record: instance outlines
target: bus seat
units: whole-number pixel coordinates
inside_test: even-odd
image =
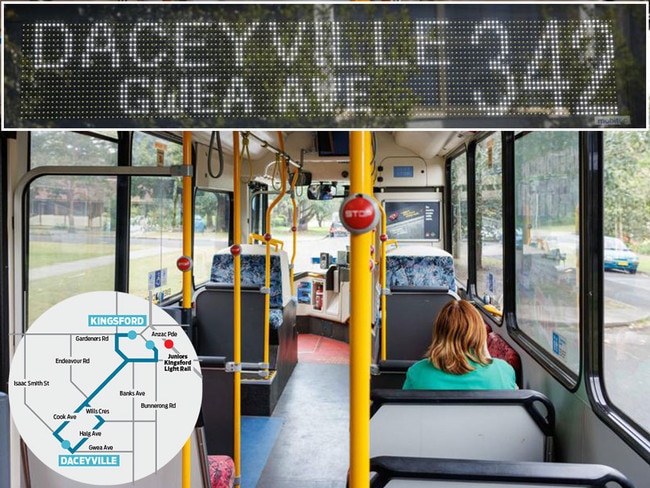
[[[391,286],[390,293],[386,297],[386,359],[407,360],[417,360],[422,359],[431,341],[432,329],[435,318],[444,305],[450,301],[459,299],[457,294],[445,287]]]
[[[234,484],[234,474],[235,468],[233,459],[228,456],[216,455],[209,455],[208,459],[210,488],[233,488]]]
[[[198,356],[203,382],[203,393],[201,411],[201,421],[205,434],[205,450],[208,455],[221,455],[234,456],[234,409],[233,405],[234,385],[234,376],[225,370],[226,358],[217,356]]]
[[[370,426],[370,456],[406,456],[524,461],[550,461],[552,441],[554,433],[555,415],[552,403],[543,394],[530,390],[489,390],[455,391],[378,389],[371,392],[372,404]]]
[[[439,287],[445,287],[452,291],[456,291],[454,264],[452,255],[443,250],[427,246],[408,246],[408,247],[393,249],[386,253],[386,271],[387,287],[391,290],[394,286]]]
[[[224,356],[230,361],[234,360],[233,345],[234,337],[233,327],[234,287],[230,284],[209,283],[194,295],[195,311],[195,323],[196,349],[198,354],[206,356]],[[241,286],[241,353],[242,361],[255,363],[264,361],[264,296],[256,286]]]
[[[282,310],[291,300],[291,291],[288,256],[284,250],[271,250],[270,304],[271,309]],[[241,254],[241,280],[242,286],[256,286],[261,289],[265,286],[266,250],[264,245],[243,244]],[[214,254],[210,278],[211,282],[232,284],[234,280],[234,273],[233,258],[229,248]],[[272,325],[281,326],[282,322],[277,322],[283,315],[276,312],[274,319],[270,319]]]
[[[574,488],[604,488],[608,487],[635,488],[630,480],[620,472],[608,466],[597,464],[521,462],[504,461],[407,457],[381,456],[370,459],[370,470],[372,474],[370,488],[432,487],[445,488],[451,486],[455,488],[493,488],[497,486],[507,486],[511,488],[569,487]]]
[[[490,331],[487,337],[487,346],[490,357],[502,359],[512,366],[515,371],[517,384],[521,386],[522,374],[522,368],[520,356],[502,337],[495,333]]]
[[[374,369],[371,379],[372,388],[401,388],[406,378],[406,373],[409,367],[421,358],[413,359],[394,359],[378,360]],[[490,326],[486,324],[487,333],[487,347],[491,357],[502,359],[509,363],[515,371],[517,384],[521,386],[522,382],[522,368],[520,356],[502,337],[492,331]]]
[[[230,455],[222,454],[211,454],[209,438],[205,424],[206,419],[210,424],[212,412],[206,409],[205,382],[204,380],[204,401],[199,415],[196,424],[192,441],[192,456],[196,456],[199,461],[201,484],[203,488],[233,488],[235,480],[235,468],[233,458],[233,451],[231,443]],[[216,369],[223,370],[226,358],[206,357],[200,359],[204,379],[209,372]],[[232,439],[232,427],[233,421],[231,416],[231,427],[229,433]],[[230,406],[232,411],[232,395],[230,395]],[[227,435],[228,432],[221,432],[222,436]],[[213,386],[213,382],[207,381]]]

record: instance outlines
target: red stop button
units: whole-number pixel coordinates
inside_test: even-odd
[[[191,270],[193,265],[192,260],[189,256],[182,256],[177,259],[177,260],[176,264],[178,269],[183,272]]]
[[[346,198],[340,208],[339,213],[341,221],[346,229],[352,233],[359,234],[367,232],[376,227],[379,221],[379,210],[375,200],[367,195],[361,194],[355,194]]]

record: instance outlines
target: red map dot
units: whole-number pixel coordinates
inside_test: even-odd
[[[171,339],[167,339],[166,341],[165,339],[164,345],[167,349],[171,349],[174,345],[174,343]]]

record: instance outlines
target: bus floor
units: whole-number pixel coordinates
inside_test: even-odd
[[[347,344],[318,336],[300,335],[298,344],[299,361],[286,388],[271,417],[282,419],[282,427],[255,487],[245,485],[245,476],[242,476],[242,488],[345,488],[349,461],[349,368],[347,363],[348,349]]]

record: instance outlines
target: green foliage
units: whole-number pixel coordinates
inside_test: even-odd
[[[648,183],[650,179],[650,132],[617,131],[604,133],[604,209],[604,234],[619,237],[632,236],[633,241],[642,241],[650,238],[650,187]]]

